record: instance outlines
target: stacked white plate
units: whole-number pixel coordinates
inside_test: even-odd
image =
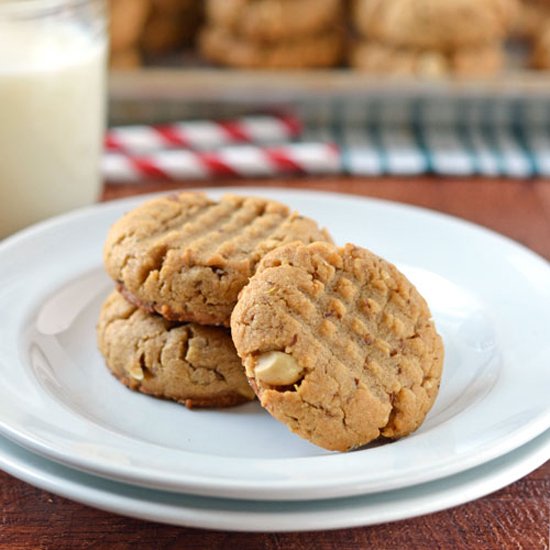
[[[128,391],[111,376],[96,348],[95,327],[100,305],[113,286],[101,268],[102,245],[111,222],[144,200],[143,196],[89,208],[40,224],[0,244],[0,379],[0,468],[32,484],[86,504],[130,516],[187,526],[248,531],[293,531],[359,526],[406,518],[461,504],[496,490],[531,472],[550,458],[550,266],[544,259],[502,236],[457,219],[413,207],[343,195],[284,190],[225,189],[224,191],[267,196],[285,203],[326,225],[338,243],[351,242],[365,246],[395,263],[415,283],[429,303],[446,348],[444,375],[439,398],[422,427],[408,438],[347,453],[329,453],[296,437],[254,403],[226,410],[193,410]],[[205,189],[214,198],[223,191]]]

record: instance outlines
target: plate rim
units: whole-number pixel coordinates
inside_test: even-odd
[[[548,430],[526,444],[505,455],[474,468],[442,479],[380,494],[370,494],[319,501],[264,502],[248,501],[249,510],[240,512],[240,518],[227,511],[227,507],[240,504],[238,500],[203,497],[181,494],[175,495],[159,490],[128,486],[118,482],[96,478],[91,474],[84,474],[43,458],[0,437],[0,468],[10,475],[40,489],[104,511],[144,520],[179,526],[224,531],[257,532],[289,532],[320,531],[369,526],[409,519],[449,509],[483,497],[517,481],[545,464],[550,457],[550,431]],[[196,499],[206,504],[225,503],[226,509],[212,512],[213,507],[208,505],[198,508],[170,503],[171,497]],[[345,520],[333,512],[336,506],[347,502],[359,504]],[[315,506],[320,503],[323,511],[302,511],[298,524],[295,509],[299,506]],[[12,454],[11,459],[6,453],[6,443],[25,457],[28,462],[23,464]],[[87,494],[82,493],[78,475],[93,485],[87,487]],[[169,503],[158,503],[146,495],[164,495]],[[368,500],[381,498],[385,500],[368,509]],[[257,511],[278,504],[278,512]],[[139,501],[131,493],[144,495],[141,506],[135,506]],[[283,511],[285,504],[292,507],[293,511]],[[33,459],[39,461],[39,466],[31,464]],[[47,469],[39,469],[41,461]],[[123,494],[123,490],[129,492],[130,496]],[[415,497],[419,491],[424,493]]]

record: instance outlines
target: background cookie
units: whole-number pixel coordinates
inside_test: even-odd
[[[108,235],[104,250],[104,261],[107,272],[117,282],[127,298],[141,307],[159,313],[170,320],[191,321],[208,325],[227,325],[239,292],[254,272],[257,262],[268,252],[284,243],[297,240],[307,242],[331,239],[314,221],[289,211],[288,207],[276,202],[256,197],[224,196],[218,203],[199,193],[183,193],[151,200],[130,212],[113,225]]]
[[[342,59],[344,39],[339,29],[295,39],[270,43],[258,43],[249,41],[229,32],[223,28],[210,26],[202,30],[199,39],[199,48],[203,57],[212,62],[219,64],[242,68],[263,68],[276,69],[287,68],[291,69],[323,67],[329,67],[338,64]]]
[[[399,46],[412,46],[420,48],[457,48],[498,41],[507,34],[516,14],[517,0],[352,0],[353,18],[356,28],[369,39]]]
[[[236,353],[228,330],[191,324],[179,325],[167,321],[159,316],[149,314],[128,303],[116,290],[108,296],[102,308],[97,329],[99,347],[108,367],[117,378],[129,388],[159,397],[177,401],[189,407],[223,407],[235,405],[253,399],[254,394],[247,382],[242,365]]]
[[[454,51],[424,50],[394,47],[368,41],[363,41],[354,45],[350,52],[350,65],[357,69],[372,73],[409,76],[413,75],[427,77],[442,77],[451,75],[468,76],[483,76],[495,74],[504,67],[504,53],[500,44],[490,44],[482,47],[458,49]]]
[[[344,451],[363,445],[381,436],[391,438],[402,437],[419,427],[431,407],[438,392],[443,362],[443,346],[432,322],[428,306],[412,284],[391,264],[368,251],[351,245],[341,248],[325,243],[304,244],[292,243],[271,252],[262,260],[255,275],[243,290],[231,319],[232,337],[253,386],[263,406],[275,417],[300,436],[326,449]]]
[[[206,0],[206,16],[211,25],[225,30],[242,38],[257,41],[269,41],[286,40],[317,33],[326,30],[333,29],[341,23],[343,12],[343,3],[339,0]]]

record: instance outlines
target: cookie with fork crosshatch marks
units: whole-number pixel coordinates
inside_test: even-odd
[[[441,379],[444,349],[426,302],[416,289],[395,266],[365,249],[352,245],[340,248],[328,243],[299,244],[291,243],[271,252],[262,260],[250,282],[242,291],[231,318],[232,337],[249,379],[263,407],[296,434],[327,450],[347,451],[364,445],[379,437],[398,438],[409,434],[420,426],[435,400]]]
[[[117,282],[119,290],[129,301],[150,312],[156,312],[170,320],[195,322],[206,325],[229,325],[230,316],[240,291],[254,272],[257,264],[264,255],[278,246],[293,241],[312,242],[320,240],[330,241],[329,233],[320,229],[314,221],[289,210],[285,205],[264,198],[227,195],[216,201],[200,193],[184,192],[151,200],[129,212],[114,224],[109,231],[104,248],[104,264],[109,275]]]

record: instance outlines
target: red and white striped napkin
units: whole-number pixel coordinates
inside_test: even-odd
[[[204,179],[228,176],[239,177],[264,177],[293,174],[334,174],[340,172],[341,166],[339,149],[331,143],[293,141],[301,136],[301,122],[292,116],[263,116],[244,117],[230,121],[200,121],[180,122],[168,125],[148,126],[139,125],[111,128],[106,136],[102,169],[105,180],[114,183],[127,183],[153,179],[179,180],[190,179]]]

